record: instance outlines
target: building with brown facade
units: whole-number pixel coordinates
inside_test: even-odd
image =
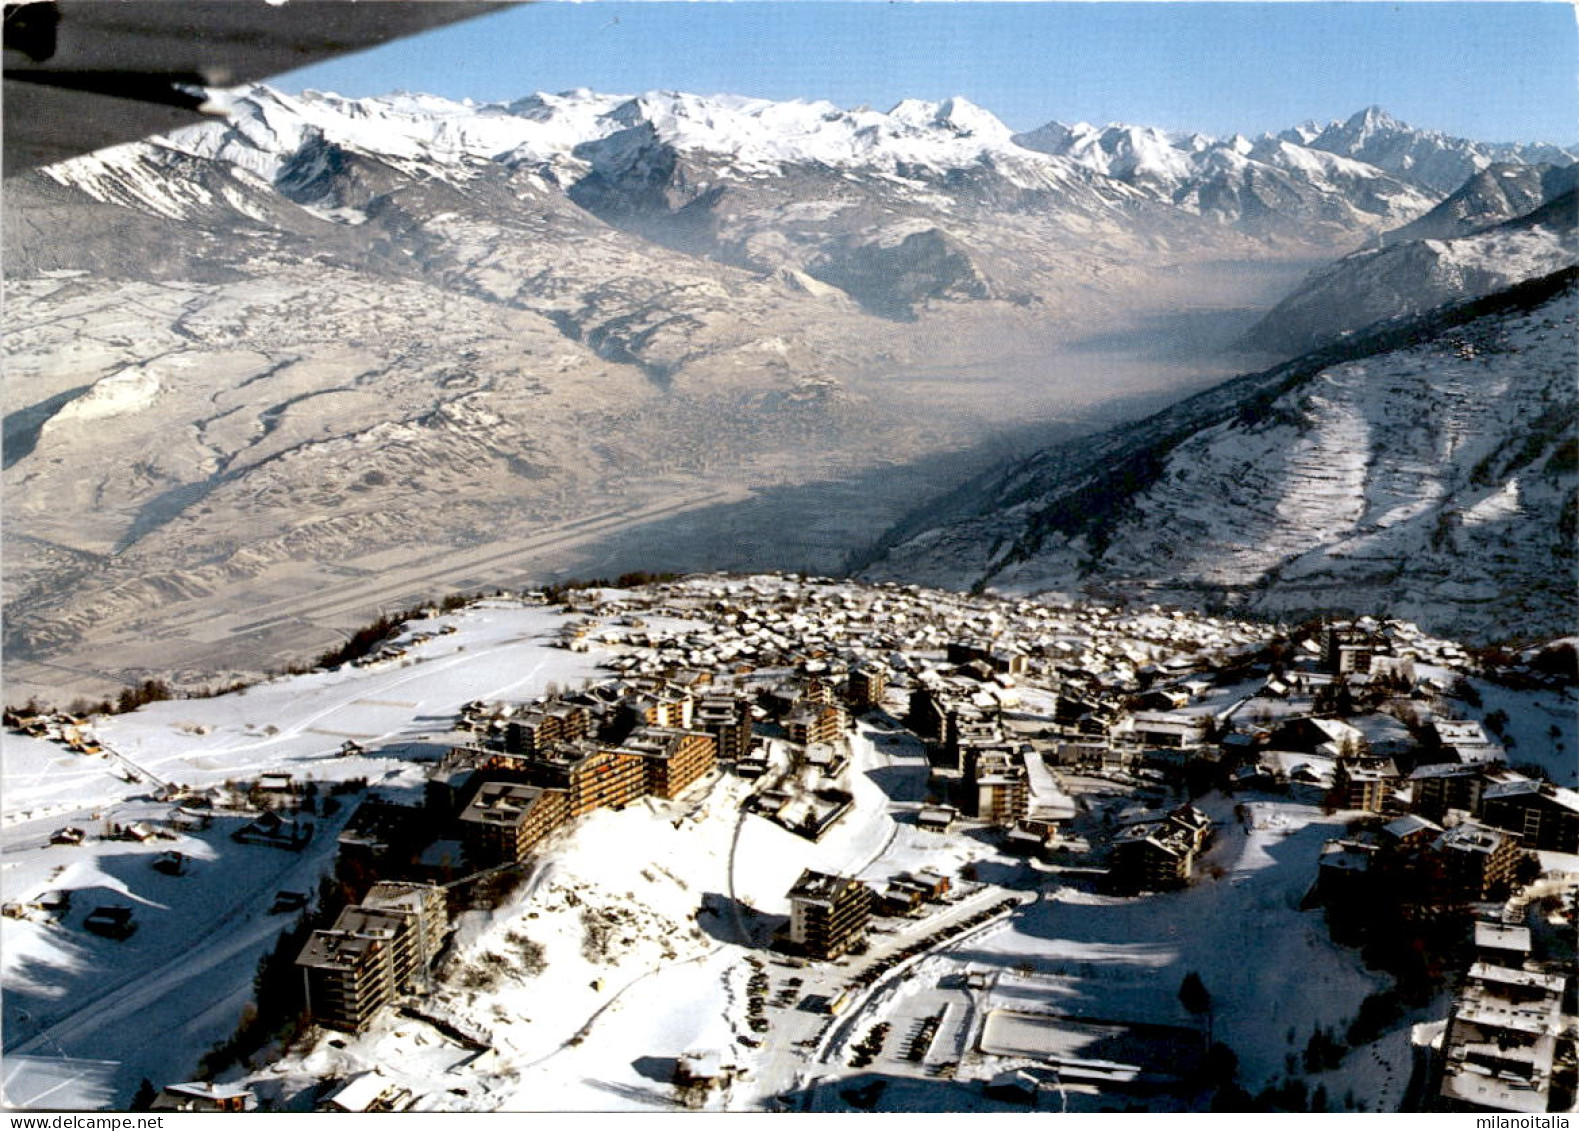
[[[643,789],[646,794],[673,800],[709,771],[715,764],[716,742],[712,734],[704,731],[657,727],[644,727],[633,733],[616,753],[634,755],[643,768]]]
[[[1525,848],[1579,854],[1579,792],[1509,775],[1509,779],[1488,785],[1482,797],[1480,817],[1484,823],[1516,834]]]
[[[378,1011],[402,994],[425,985],[430,966],[441,948],[448,924],[443,890],[430,884],[377,883],[362,904],[344,907],[331,929],[314,931],[296,961],[302,967],[308,1012],[320,1025],[352,1032],[364,1032]]]
[[[872,891],[857,879],[825,874],[808,869],[803,872],[788,894],[791,906],[791,917],[786,938],[795,948],[811,956],[826,960],[836,958],[864,942],[871,913]]]
[[[714,693],[703,697],[697,704],[694,715],[694,726],[713,735],[716,745],[715,756],[720,762],[733,763],[749,754],[753,730],[753,721],[750,702],[746,698],[726,693]]]
[[[517,781],[490,780],[482,782],[459,816],[463,839],[471,862],[481,866],[524,861],[534,846],[569,816],[569,794],[564,789],[552,789]]]

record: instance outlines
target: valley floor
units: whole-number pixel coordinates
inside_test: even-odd
[[[1142,414],[1266,359],[1224,352],[1236,334],[1310,266],[1307,260],[1175,264],[1081,311],[982,315],[945,308],[905,330],[905,358],[840,378],[861,425],[845,440],[814,434],[761,446],[737,467],[727,458],[703,468],[628,468],[611,491],[591,480],[558,488],[560,497],[536,501],[537,484],[519,485],[519,509],[458,537],[448,509],[472,503],[471,492],[433,497],[431,515],[389,543],[374,514],[359,541],[315,549],[312,530],[335,514],[297,513],[288,554],[253,550],[247,516],[229,514],[223,504],[180,530],[217,543],[200,567],[162,562],[180,544],[145,555],[135,539],[106,556],[82,551],[89,529],[114,530],[119,515],[52,515],[48,532],[21,520],[8,525],[7,598],[20,609],[5,659],[7,702],[97,699],[152,675],[193,687],[261,673],[319,654],[383,611],[415,605],[449,592],[479,592],[639,570],[784,569],[832,573],[913,509],[987,470],[1062,439]],[[53,624],[38,643],[22,646],[14,630],[22,620],[31,632]],[[29,474],[28,458],[18,457],[8,491]],[[478,499],[499,487],[475,481]],[[45,353],[29,362],[67,365]],[[149,530],[170,537],[175,524]]]

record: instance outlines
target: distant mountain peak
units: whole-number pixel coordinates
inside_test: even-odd
[[[1355,113],[1345,123],[1346,127],[1371,130],[1382,129],[1396,129],[1407,130],[1411,128],[1392,115],[1381,106],[1373,104]]]

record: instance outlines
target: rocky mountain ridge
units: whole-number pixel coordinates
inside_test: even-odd
[[[1246,341],[1260,348],[1289,353],[1318,347],[1386,320],[1406,318],[1451,302],[1492,293],[1579,262],[1579,204],[1571,168],[1495,166],[1497,173],[1476,174],[1460,191],[1426,215],[1391,234],[1377,247],[1355,252],[1313,273],[1248,332]]]
[[[1579,155],[1574,148],[1540,143],[1488,143],[1450,136],[1438,131],[1417,129],[1400,121],[1380,107],[1371,105],[1341,122],[1320,123],[1308,122],[1277,135],[1287,141],[1358,160],[1446,195],[1453,192],[1469,178],[1496,163],[1572,165]]]

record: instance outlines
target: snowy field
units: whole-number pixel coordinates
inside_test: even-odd
[[[71,890],[71,907],[61,918],[0,919],[0,976],[4,977],[5,1099],[73,1109],[125,1105],[143,1077],[162,1082],[190,1078],[201,1055],[233,1032],[252,995],[252,972],[291,918],[267,912],[276,890],[313,891],[334,857],[336,832],[358,798],[353,795],[335,818],[318,820],[315,838],[302,854],[230,839],[242,817],[219,817],[211,829],[143,843],[102,839],[110,825],[163,817],[172,807],[151,802],[147,780],[128,781],[127,764],[158,780],[203,787],[279,769],[322,784],[366,777],[375,791],[408,800],[423,787],[423,762],[439,757],[459,706],[475,698],[530,698],[554,680],[567,687],[595,674],[595,658],[550,646],[561,619],[549,610],[500,604],[406,626],[408,639],[453,622],[461,631],[415,644],[402,662],[281,679],[213,699],[161,702],[101,722],[96,729],[112,755],[87,756],[14,733],[4,735],[6,822],[0,895],[7,903],[33,900],[48,890]],[[131,906],[138,929],[123,941],[86,932],[82,921],[96,906]],[[151,868],[154,858],[171,849],[190,858],[188,874],[170,877]],[[77,846],[50,845],[50,833],[62,827],[83,828],[88,840]],[[347,738],[367,747],[368,756],[337,757]]]

